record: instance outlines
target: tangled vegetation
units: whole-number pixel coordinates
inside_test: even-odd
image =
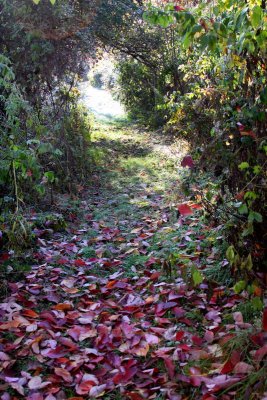
[[[0,296],[4,298],[0,306],[0,397],[4,400],[58,400],[87,398],[179,400],[192,399],[253,400],[266,399],[267,316],[266,293],[267,286],[266,207],[267,181],[267,5],[265,0],[179,0],[0,0]],[[97,62],[112,53],[115,69],[108,64],[90,80],[96,91],[106,87],[122,102],[128,113],[128,120],[101,125],[80,102],[79,82],[88,78],[88,73]]]
[[[122,96],[131,114],[148,124],[164,126],[164,133],[187,138],[192,145],[192,155],[194,159],[194,167],[200,171],[213,171],[214,179],[220,179],[220,187],[214,199],[207,188],[202,195],[208,210],[213,216],[219,213],[226,215],[231,253],[232,270],[238,275],[241,270],[253,279],[257,273],[261,280],[266,267],[266,156],[267,152],[266,131],[266,107],[267,103],[266,90],[266,12],[265,3],[260,1],[219,1],[215,2],[178,2],[147,3],[143,17],[149,27],[143,26],[149,38],[158,36],[157,44],[147,53],[143,52],[144,60],[126,56],[119,66]]]

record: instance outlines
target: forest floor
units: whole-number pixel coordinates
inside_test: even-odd
[[[159,135],[141,131],[137,127],[118,122],[111,124],[101,124],[92,134],[94,149],[91,154],[97,166],[92,172],[92,181],[86,189],[81,190],[81,198],[71,199],[66,196],[58,200],[57,209],[71,220],[64,230],[57,232],[44,228],[37,229],[38,241],[31,270],[23,281],[10,283],[10,294],[0,305],[1,330],[0,349],[0,395],[2,400],[22,399],[35,400],[51,400],[101,398],[108,400],[174,399],[263,399],[266,388],[266,364],[263,359],[267,352],[266,335],[261,330],[261,318],[257,318],[246,304],[243,297],[233,291],[225,251],[223,228],[206,219],[201,205],[186,197],[183,190],[182,170],[179,164],[188,150],[185,142],[166,141]]]

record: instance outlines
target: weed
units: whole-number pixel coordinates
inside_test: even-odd
[[[246,301],[246,302],[238,304],[235,310],[241,312],[245,323],[246,322],[252,323],[254,320],[259,318],[259,310],[256,309],[250,301]]]
[[[238,351],[246,357],[248,356],[249,352],[249,348],[251,344],[251,340],[250,337],[253,331],[253,327],[252,329],[248,329],[237,332],[235,330],[234,334],[235,333],[233,337],[223,345],[223,350],[225,354],[231,354],[236,350]]]
[[[85,247],[82,249],[82,253],[83,257],[88,258],[92,258],[96,256],[95,250],[94,247]]]
[[[202,322],[203,318],[203,316],[200,310],[198,309],[193,310],[195,311],[190,311],[185,314],[185,317],[196,322]]]
[[[203,271],[204,274],[208,280],[216,282],[219,285],[225,286],[229,288],[233,286],[234,281],[228,266],[223,266],[219,263],[216,263],[215,265],[209,266],[205,269]]]

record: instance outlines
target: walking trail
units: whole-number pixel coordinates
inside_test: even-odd
[[[91,156],[95,163],[88,187],[81,192],[81,198],[73,199],[63,196],[57,206],[69,222],[65,230],[58,232],[44,228],[37,231],[38,243],[31,270],[23,281],[10,284],[11,293],[0,305],[1,324],[0,355],[0,395],[2,400],[22,399],[41,400],[87,399],[91,398],[140,400],[145,399],[221,399],[250,398],[250,390],[266,371],[255,366],[256,351],[262,339],[258,329],[243,320],[242,314],[237,310],[242,298],[231,290],[204,279],[205,271],[212,268],[221,268],[228,263],[221,255],[217,245],[222,239],[220,228],[206,222],[200,205],[185,197],[181,188],[181,160],[187,151],[186,143],[165,141],[163,136],[140,130],[135,126],[119,122],[107,123],[97,126],[92,135],[94,146]],[[181,204],[189,204],[194,213],[177,212]]]

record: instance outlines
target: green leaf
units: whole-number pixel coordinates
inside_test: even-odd
[[[252,270],[253,266],[253,264],[251,254],[249,254],[247,258],[241,263],[241,269],[244,269],[249,271]]]
[[[252,9],[251,14],[251,23],[252,27],[258,29],[261,25],[263,21],[263,11],[261,7],[257,5]]]
[[[37,6],[39,4],[40,0],[33,0],[33,1]]]
[[[167,28],[173,21],[172,22],[172,17],[166,14],[159,14],[158,17],[157,21],[160,26],[164,28]]]
[[[247,227],[244,231],[243,229],[242,236],[243,237],[245,237],[253,234],[254,233],[254,229],[253,224],[252,222],[249,222]]]
[[[40,145],[39,145],[37,150],[40,155],[42,154],[51,153],[55,150],[54,149],[51,143],[43,142],[44,143],[40,143]]]
[[[249,162],[242,162],[242,163],[238,165],[238,167],[241,171],[245,169],[247,169],[251,166],[247,163]]]
[[[265,87],[260,93],[260,98],[261,102],[265,105],[267,105],[267,87]]]
[[[262,169],[260,165],[255,165],[253,168],[253,173],[257,175],[260,174],[261,170]]]
[[[255,192],[251,191],[249,191],[245,193],[244,198],[245,199],[255,200],[259,197],[258,196]]]
[[[234,292],[238,294],[242,292],[246,287],[247,285],[246,281],[242,280],[240,281],[239,281],[235,284],[233,288]]]
[[[203,277],[200,271],[196,269],[195,270],[195,266],[192,273],[193,283],[194,281],[194,286],[197,286],[203,282]]]
[[[252,297],[251,303],[253,307],[256,311],[262,311],[264,306],[262,301],[260,297],[254,297],[253,299]]]
[[[35,188],[40,195],[44,195],[45,193],[45,187],[42,185],[37,185]]]
[[[201,43],[202,48],[206,48],[207,47],[212,51],[214,51],[216,48],[217,40],[217,36],[216,36],[212,33],[207,33],[202,36],[200,41]]]
[[[53,171],[48,171],[44,173],[44,175],[47,179],[48,182],[51,183],[55,182],[55,175]]]
[[[50,0],[50,2],[53,6],[55,4],[56,0]]]
[[[238,209],[238,212],[243,215],[244,214],[248,214],[248,208],[246,204],[242,204]]]
[[[235,259],[235,251],[234,246],[231,245],[231,247],[230,245],[226,251],[226,256],[227,260],[231,263],[229,264],[233,264]]]
[[[251,222],[255,221],[261,223],[263,220],[263,218],[261,214],[257,212],[253,211],[250,211],[248,218],[248,221]]]

